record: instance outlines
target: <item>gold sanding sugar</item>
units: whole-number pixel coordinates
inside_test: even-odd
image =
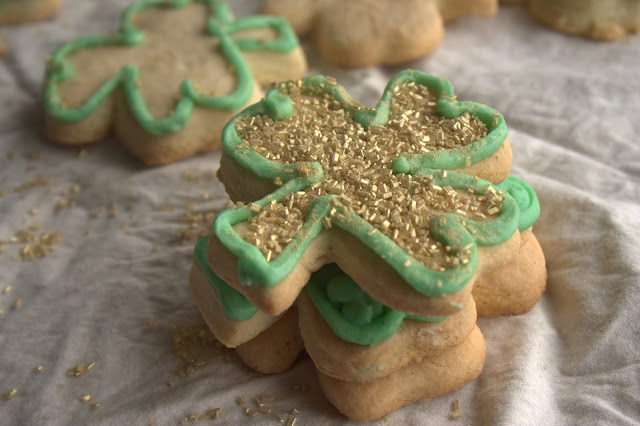
[[[24,246],[20,251],[23,260],[33,260],[47,255],[54,251],[58,243],[64,240],[60,231],[47,231],[38,236],[32,233],[29,239],[27,239],[30,243]],[[30,238],[34,235],[35,235],[35,238]]]
[[[15,389],[12,389],[8,392],[1,394],[0,397],[5,400],[9,400],[13,398],[17,393],[17,389],[13,388]]]
[[[95,362],[90,362],[86,364],[78,364],[71,368],[67,371],[67,376],[73,377],[77,377],[80,376],[93,368],[96,364]]]
[[[279,122],[265,116],[243,116],[236,125],[242,144],[268,159],[283,164],[296,164],[301,177],[311,173],[309,162],[319,162],[324,171],[323,180],[304,190],[287,195],[283,200],[260,207],[252,203],[247,206],[256,214],[244,225],[237,226],[236,230],[243,239],[259,248],[268,262],[274,259],[295,237],[304,225],[309,207],[319,197],[334,195],[334,206],[322,224],[330,229],[332,219],[349,220],[348,216],[354,212],[373,226],[369,234],[377,231],[392,239],[411,256],[435,270],[443,270],[470,261],[470,247],[454,252],[431,235],[429,224],[434,217],[443,213],[454,213],[480,222],[499,214],[502,199],[495,190],[482,194],[438,186],[431,175],[416,176],[392,173],[392,161],[404,154],[419,154],[465,146],[487,135],[487,127],[480,119],[467,113],[453,119],[440,118],[435,112],[437,98],[428,88],[410,83],[396,88],[387,124],[366,130],[329,95],[304,93],[294,84],[285,85],[296,108],[296,114]]]

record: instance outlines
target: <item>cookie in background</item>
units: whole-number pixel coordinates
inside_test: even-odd
[[[583,36],[600,41],[614,41],[629,33],[636,33],[640,31],[640,1],[636,0],[501,0],[504,4],[524,4],[532,16],[547,26],[564,33]]]
[[[236,113],[262,96],[261,86],[285,79],[299,78],[306,73],[306,61],[295,34],[283,18],[267,16],[253,16],[234,19],[227,4],[222,0],[159,2],[143,1],[132,4],[124,11],[119,32],[113,36],[79,38],[60,47],[48,58],[43,90],[45,114],[45,134],[59,144],[79,145],[101,140],[112,134],[132,154],[148,165],[163,165],[202,152],[219,148],[222,127]]]
[[[483,17],[489,17],[495,14],[498,8],[498,0],[374,0],[266,0],[261,11],[265,13],[284,17],[291,23],[298,36],[311,34],[322,57],[329,62],[346,67],[366,67],[384,64],[397,64],[417,59],[434,51],[444,38],[444,23],[460,16],[470,14]]]

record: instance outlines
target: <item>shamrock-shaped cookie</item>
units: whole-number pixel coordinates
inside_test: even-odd
[[[580,35],[602,41],[612,41],[618,39],[628,33],[636,33],[640,31],[640,0],[502,0],[506,3],[514,3],[526,5],[530,13],[537,19],[546,25],[556,30],[570,34]]]
[[[263,7],[265,13],[287,17],[298,35],[312,33],[319,51],[326,60],[342,66],[353,67],[362,67],[380,64],[394,64],[416,59],[432,52],[440,43],[444,35],[444,22],[462,15],[469,14],[488,17],[497,12],[498,0],[492,0],[353,0],[266,0]]]
[[[244,106],[259,99],[261,92],[258,85],[287,78],[298,78],[305,73],[306,64],[294,33],[282,18],[264,16],[233,19],[227,5],[221,0],[174,0],[170,1],[144,1],[133,4],[124,11],[120,32],[113,36],[81,38],[63,45],[49,58],[43,91],[43,99],[46,112],[46,133],[52,140],[66,144],[83,144],[101,139],[113,132],[126,149],[149,165],[163,164],[219,147],[221,130],[225,122]]]
[[[376,108],[369,110],[350,97],[334,82],[319,76],[281,84],[269,91],[264,100],[235,117],[223,130],[223,154],[219,175],[232,198],[248,201],[263,198],[217,215],[208,253],[208,262],[220,278],[243,294],[260,310],[276,316],[290,307],[313,273],[325,264],[334,262],[374,299],[397,311],[427,317],[447,315],[457,312],[467,303],[475,277],[510,262],[520,248],[520,232],[529,228],[536,219],[539,207],[533,191],[521,180],[510,176],[511,156],[503,117],[496,111],[476,103],[456,101],[449,81],[407,70],[392,78]]]

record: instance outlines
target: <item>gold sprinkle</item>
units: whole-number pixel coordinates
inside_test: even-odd
[[[256,417],[259,413],[259,412],[255,410],[248,407],[246,407],[243,412],[244,412],[244,414],[250,417]]]
[[[29,214],[33,216],[34,215],[36,215],[38,210],[37,207],[34,207],[29,210]]]
[[[287,426],[295,426],[297,423],[297,418],[295,417],[290,417],[287,422]]]
[[[200,421],[208,419],[216,419],[219,417],[221,409],[220,408],[216,408],[214,409],[209,411],[197,418],[196,421]]]
[[[96,409],[100,407],[102,405],[99,403],[93,403],[90,405],[92,409]]]
[[[22,306],[23,302],[22,299],[16,299],[11,306],[11,309],[14,310],[18,309]]]
[[[297,114],[279,122],[264,116],[246,116],[238,120],[236,128],[243,145],[270,160],[295,166],[302,177],[311,172],[310,162],[319,162],[325,172],[324,179],[303,191],[288,195],[280,202],[274,201],[248,220],[248,227],[239,230],[241,238],[259,248],[268,262],[277,257],[303,226],[309,206],[319,197],[334,195],[330,217],[345,221],[354,212],[369,222],[373,228],[369,234],[379,231],[396,242],[407,254],[435,270],[442,270],[468,261],[469,252],[452,256],[430,233],[427,225],[434,216],[444,213],[457,213],[465,217],[473,212],[483,213],[501,203],[500,198],[487,204],[479,202],[482,196],[435,185],[431,176],[415,176],[392,173],[391,164],[400,154],[422,154],[433,151],[454,149],[468,145],[486,136],[488,128],[480,119],[467,113],[453,119],[447,119],[436,114],[437,96],[426,87],[412,83],[396,87],[390,107],[389,120],[386,126],[373,126],[366,130],[349,116],[335,99],[321,91],[305,88],[295,81],[278,86],[293,100]],[[320,218],[324,227],[328,228],[332,221]]]
[[[80,401],[86,402],[90,400],[92,399],[90,398],[92,398],[90,394],[86,394],[88,395],[85,395],[80,398],[82,400]]]
[[[43,371],[43,366],[37,366],[32,369],[33,374],[34,373],[38,373]]]
[[[0,397],[5,400],[8,400],[13,398],[17,393],[17,389],[13,388],[15,389],[12,389],[8,392],[1,394]]]
[[[173,387],[175,386],[175,382],[172,380],[170,380],[167,384],[168,387]]]
[[[67,371],[67,376],[73,377],[77,377],[92,369],[96,364],[95,362],[91,362],[87,364],[78,364]]]
[[[236,404],[240,406],[245,405],[246,401],[244,397],[239,397],[238,399],[237,397]]]
[[[11,285],[7,285],[2,291],[2,294],[6,294],[10,292],[12,290],[12,286]]]

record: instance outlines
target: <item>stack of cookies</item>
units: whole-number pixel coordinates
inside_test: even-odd
[[[213,234],[197,243],[189,285],[204,317],[219,341],[235,349],[249,366],[267,374],[289,369],[304,346],[313,361],[325,396],[344,414],[355,421],[371,421],[408,404],[440,396],[462,387],[480,374],[484,363],[485,342],[476,324],[476,313],[489,316],[524,313],[536,303],[546,286],[545,259],[531,229],[540,212],[535,192],[522,180],[510,175],[512,156],[504,118],[495,110],[473,102],[458,102],[449,81],[408,69],[391,79],[375,109],[365,108],[332,79],[319,76],[281,83],[270,89],[263,100],[240,113],[227,124],[222,134],[223,151],[219,176],[236,207],[219,213],[214,223]]]

